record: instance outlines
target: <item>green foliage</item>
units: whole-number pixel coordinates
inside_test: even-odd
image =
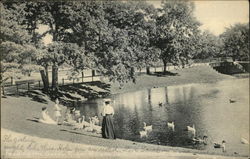
[[[227,57],[231,57],[235,60],[244,60],[249,61],[249,24],[235,24],[235,25],[228,28],[226,30],[221,36],[221,37],[223,41],[223,50],[222,55]]]

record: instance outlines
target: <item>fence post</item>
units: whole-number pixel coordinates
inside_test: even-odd
[[[18,86],[18,84],[16,84],[16,94],[19,95]]]
[[[15,84],[13,82],[13,77],[11,77],[11,85]]]
[[[84,82],[84,72],[82,70],[82,82]]]
[[[96,70],[92,70],[92,83],[94,81],[95,71]]]
[[[28,81],[28,92],[30,89],[30,83]]]
[[[3,96],[5,96],[5,89],[3,84],[2,89]]]
[[[62,78],[62,85],[64,85],[64,78]]]
[[[40,90],[40,81],[38,81],[38,86]]]
[[[155,71],[156,74],[156,67],[154,67]]]
[[[75,80],[73,77],[73,83],[74,85],[74,80]]]

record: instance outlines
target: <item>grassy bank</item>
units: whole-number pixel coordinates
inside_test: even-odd
[[[132,149],[136,151],[144,150],[143,151],[163,152],[168,151],[192,153],[216,154],[233,156],[235,154],[223,153],[221,151],[213,152],[209,152],[205,150],[186,149],[184,148],[155,145],[148,144],[119,139],[115,140],[108,140],[104,139],[99,135],[94,134],[81,131],[72,130],[70,127],[64,126],[57,126],[42,124],[29,120],[35,117],[40,117],[41,107],[47,106],[51,116],[52,116],[54,102],[51,101],[49,97],[44,94],[40,94],[44,101],[40,101],[24,96],[10,96],[1,99],[1,127],[5,129],[32,136],[36,136],[42,138],[47,138],[55,140],[62,140],[68,142],[77,143],[95,146],[103,146],[107,148],[118,149]],[[88,97],[88,94],[102,92],[108,92],[113,94],[154,87],[192,83],[213,83],[222,80],[236,78],[229,76],[220,74],[206,66],[200,66],[191,68],[175,71],[176,76],[170,75],[158,76],[154,74],[152,75],[146,75],[144,74],[138,77],[136,84],[130,83],[125,84],[121,90],[118,84],[107,83],[103,85],[84,84],[84,86],[92,88],[87,91],[85,87],[78,87],[78,85],[70,85],[62,91],[71,91],[72,96],[78,96],[82,93],[77,89],[80,89],[86,93],[82,95]]]
[[[152,73],[152,75],[145,75],[147,74],[138,75],[137,79],[135,83],[130,82],[125,84],[121,89],[118,83],[110,83],[111,85],[111,89],[110,87],[111,94],[121,93],[126,92],[138,90],[148,88],[165,86],[178,85],[193,83],[213,83],[222,80],[235,78],[235,77],[219,73],[210,67],[206,66],[202,65],[204,66],[199,66],[177,70],[175,70],[171,71],[171,73],[164,75]]]

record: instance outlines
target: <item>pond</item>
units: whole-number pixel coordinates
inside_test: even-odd
[[[227,153],[232,154],[236,152],[242,155],[248,155],[249,145],[240,143],[242,137],[249,140],[249,79],[233,79],[211,84],[193,84],[161,87],[114,95],[110,97],[116,102],[112,104],[115,110],[114,118],[116,133],[119,138],[148,143],[164,145],[177,146],[190,148],[201,149],[211,152],[221,152],[222,150],[213,148],[213,142],[220,143],[225,140]],[[101,120],[102,103],[102,99],[97,99],[80,104],[82,105],[76,109],[80,109],[81,113],[88,118],[97,115]],[[189,140],[192,138],[187,130],[187,126],[191,126],[194,125],[196,130],[196,136],[202,138],[204,135],[207,136],[207,145],[201,144],[194,144]],[[152,125],[152,132],[149,133],[147,138],[140,138],[139,131],[143,131],[143,121],[148,125]],[[167,127],[167,122],[175,122],[175,130],[173,131]]]

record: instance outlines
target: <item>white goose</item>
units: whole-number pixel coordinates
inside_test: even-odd
[[[172,131],[175,131],[175,126],[174,122],[168,122],[167,124],[168,128],[172,129]]]
[[[100,122],[97,116],[95,116],[91,118],[93,123],[93,124],[98,125],[99,125]]]
[[[197,137],[192,138],[192,139],[194,143],[207,145],[207,136],[203,136],[203,138],[202,139]]]
[[[152,131],[152,125],[148,126],[147,126],[145,122],[143,122],[144,126],[145,127],[143,127],[145,131],[150,132]]]
[[[94,131],[93,126],[93,122],[92,124],[91,118],[89,118],[90,120],[89,126],[84,128],[85,131],[89,132],[93,132]]]
[[[191,132],[195,137],[196,131],[194,124],[193,124],[192,128],[191,126],[187,126],[188,133],[189,132]]]
[[[90,125],[91,124],[85,121],[85,116],[83,114],[82,118],[82,122],[81,122],[84,127],[89,127]]]
[[[143,130],[145,131],[141,131],[139,132],[140,134],[140,138],[146,137],[147,139],[148,136],[147,131]]]

